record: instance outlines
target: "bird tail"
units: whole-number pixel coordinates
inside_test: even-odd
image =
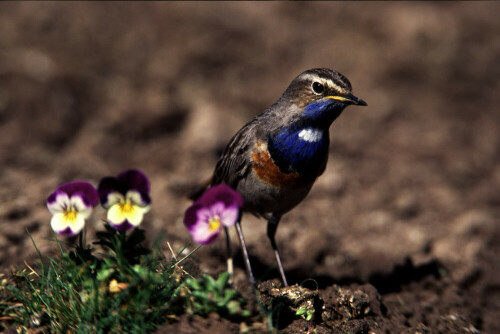
[[[194,201],[196,201],[210,186],[212,182],[212,177],[211,177],[201,184],[194,186],[192,190],[189,192],[188,197],[190,199]]]

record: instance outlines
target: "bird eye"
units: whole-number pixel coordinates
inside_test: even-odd
[[[324,90],[324,86],[321,83],[317,82],[313,82],[312,87],[313,92],[317,94],[322,94]]]

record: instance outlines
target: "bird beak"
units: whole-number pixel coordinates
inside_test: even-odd
[[[367,104],[366,102],[350,93],[348,95],[344,96],[327,96],[326,98],[335,100],[343,102],[349,104],[357,105],[362,106],[367,106]]]

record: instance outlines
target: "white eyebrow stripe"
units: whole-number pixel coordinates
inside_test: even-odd
[[[303,75],[303,79],[310,80],[311,80],[311,82],[317,81],[321,82],[326,83],[327,86],[331,87],[336,90],[340,92],[345,94],[349,93],[346,89],[340,86],[335,83],[330,79],[325,79],[318,76],[317,75],[308,73],[308,74]]]
[[[334,83],[332,80],[328,79],[327,81],[327,85],[334,88],[336,90],[342,93],[347,93],[347,90],[344,88]]]
[[[311,81],[322,81],[322,79],[318,76],[314,74],[309,73],[302,75],[302,78],[308,80],[306,79],[311,79]]]

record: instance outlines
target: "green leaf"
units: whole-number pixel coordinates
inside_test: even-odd
[[[106,280],[114,273],[114,269],[110,268],[111,269],[106,269],[100,270],[97,274],[97,279],[100,280]]]
[[[304,308],[300,308],[296,311],[296,315],[300,316],[306,313],[308,311]]]
[[[191,294],[192,295],[201,299],[208,299],[209,295],[207,292],[203,291],[192,291]]]
[[[216,282],[213,277],[210,276],[205,274],[204,276],[203,274],[203,278],[206,282],[207,289],[208,288],[213,289],[217,287]]]
[[[228,303],[229,301],[238,295],[238,292],[236,290],[230,289],[228,289],[224,291],[224,298],[223,300],[224,304]]]
[[[230,314],[235,315],[233,314],[237,314],[241,311],[241,307],[240,303],[234,300],[227,303],[227,309],[229,313]]]
[[[189,278],[185,280],[185,284],[190,288],[194,290],[200,290],[201,288],[200,282],[197,279]]]
[[[215,284],[216,288],[220,291],[222,291],[227,284],[229,280],[230,276],[229,272],[223,272],[221,273],[220,273],[218,278]]]

